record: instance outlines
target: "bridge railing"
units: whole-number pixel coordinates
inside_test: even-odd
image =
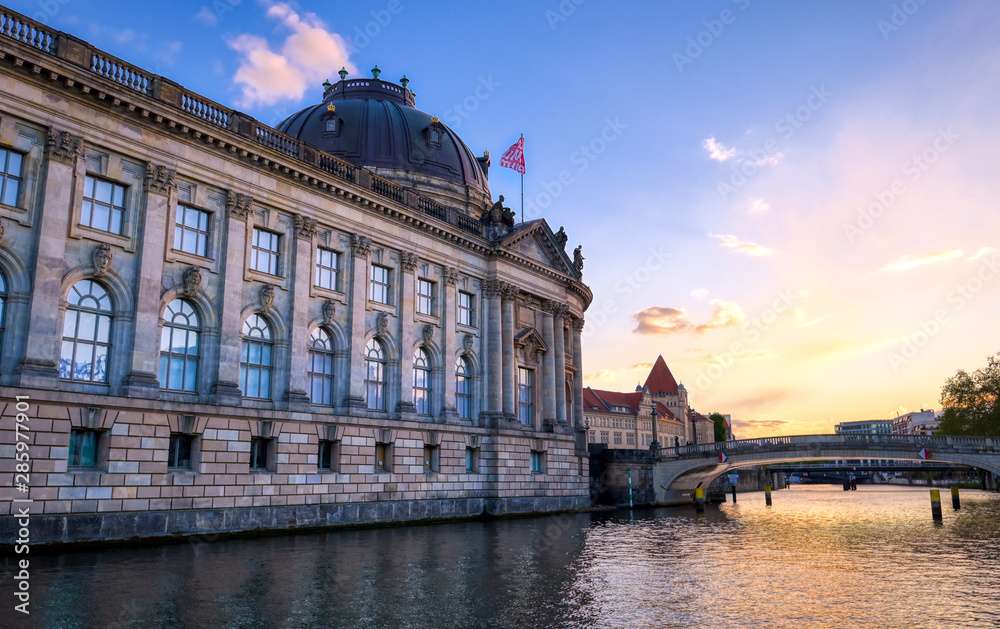
[[[779,449],[791,446],[862,447],[904,447],[952,450],[992,450],[999,444],[995,444],[993,438],[970,436],[966,437],[907,435],[868,435],[842,434],[840,435],[805,435],[769,437],[719,442],[695,445],[662,448],[660,452],[662,457],[669,457],[699,455],[703,456],[724,453],[735,453],[768,449]]]

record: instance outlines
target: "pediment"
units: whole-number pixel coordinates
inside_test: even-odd
[[[521,224],[501,241],[500,246],[520,256],[544,266],[569,275],[578,277],[579,273],[573,266],[571,260],[565,251],[563,246],[556,241],[555,236],[544,220],[541,219]]]
[[[519,364],[530,367],[537,367],[540,362],[540,355],[548,351],[547,345],[543,341],[541,336],[535,328],[527,328],[522,330],[514,337],[515,352]]]

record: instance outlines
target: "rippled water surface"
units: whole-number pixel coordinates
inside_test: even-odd
[[[710,506],[704,516],[696,516],[692,507],[366,530],[221,541],[201,540],[191,544],[35,557],[31,563],[32,622],[13,619],[8,607],[0,613],[0,626],[265,628],[278,627],[819,627],[983,627],[1000,627],[1000,495],[963,490],[961,511],[954,512],[944,491],[944,523],[932,522],[928,490],[866,485],[851,493],[832,486],[798,487],[774,493],[774,507],[764,507],[763,494],[741,494],[739,503]]]

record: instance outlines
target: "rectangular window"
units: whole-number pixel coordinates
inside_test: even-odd
[[[22,177],[23,154],[0,148],[0,203],[11,206],[17,206]]]
[[[121,235],[125,208],[125,187],[114,183],[87,175],[85,181],[81,218],[81,225]]]
[[[434,292],[435,287],[433,282],[423,279],[417,279],[417,312],[421,314],[430,315],[434,315]]]
[[[370,274],[370,284],[369,299],[372,301],[385,304],[391,304],[391,271],[389,268],[372,264]]]
[[[268,471],[270,459],[269,454],[269,449],[272,441],[268,439],[253,437],[255,438],[251,438],[250,461],[250,471]]]
[[[533,371],[529,369],[518,367],[518,417],[522,424],[534,424],[533,411]]]
[[[613,437],[615,445],[616,444],[622,444],[622,435],[623,434],[615,432]]]
[[[626,436],[626,440],[627,444],[632,445],[634,445],[635,440],[634,438],[634,434],[629,432]]]
[[[473,294],[462,291],[458,292],[458,314],[457,319],[459,324],[471,327],[475,327],[475,320],[473,306]]]
[[[203,257],[208,257],[208,248],[210,224],[210,213],[186,206],[178,205],[174,237],[174,249]]]
[[[425,472],[435,472],[439,471],[439,451],[437,446],[425,445],[423,451],[423,468]]]
[[[317,251],[315,276],[315,286],[330,290],[339,290],[339,253],[328,249],[319,248]]]
[[[531,471],[535,474],[545,474],[545,453],[540,451],[531,451]]]
[[[92,430],[71,430],[68,458],[68,466],[78,468],[98,468],[99,460],[100,432]]]
[[[609,433],[605,432],[601,432],[601,442],[605,444],[609,444]]]
[[[339,442],[324,440],[320,440],[318,454],[318,470],[321,471],[335,472],[339,470]]]
[[[479,448],[472,448],[466,447],[466,471],[470,473],[477,473],[479,470]]]
[[[391,447],[389,444],[377,443],[375,447],[375,471],[391,471],[392,464],[391,457]]]
[[[280,235],[266,230],[254,228],[251,254],[250,269],[272,275],[278,275],[278,263],[280,251]]]
[[[175,469],[192,469],[192,448],[194,437],[190,435],[175,433],[170,435],[168,457],[168,468]]]

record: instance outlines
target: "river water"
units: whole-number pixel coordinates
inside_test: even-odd
[[[229,540],[198,539],[193,543],[33,557],[31,576],[31,622],[6,609],[0,610],[0,626],[57,628],[195,627],[199,628],[442,627],[608,627],[983,628],[1000,626],[1000,495],[963,489],[961,510],[953,512],[947,491],[943,491],[944,523],[932,521],[928,489],[865,485],[850,493],[835,486],[798,486],[775,493],[773,507],[765,507],[763,493],[740,494],[738,504],[711,505],[698,517],[692,507],[610,512]]]

